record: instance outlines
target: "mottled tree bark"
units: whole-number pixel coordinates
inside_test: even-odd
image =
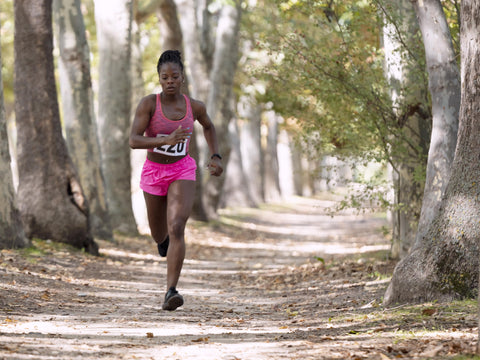
[[[427,70],[429,77],[429,85],[432,102],[432,129],[426,174],[426,181],[418,229],[416,236],[416,242],[422,242],[425,234],[434,218],[451,174],[451,166],[453,162],[457,140],[461,88],[459,71],[449,29],[440,0],[413,1],[419,23],[425,48]]]
[[[131,192],[131,178],[130,149],[128,145],[128,140],[130,128],[131,97],[131,30],[133,13],[132,0],[113,0],[109,1],[95,0],[95,15],[99,53],[98,127],[102,161],[102,168],[105,179],[110,217],[113,229],[126,233],[137,234],[137,228],[132,209]]]
[[[27,236],[64,242],[80,248],[84,248],[91,253],[98,253],[98,248],[90,232],[88,202],[83,192],[62,135],[54,74],[52,16],[52,0],[27,1],[19,0],[14,2],[15,20],[15,38],[14,42],[15,56],[15,109],[18,132],[18,170],[19,174],[18,203]]]
[[[278,134],[278,115],[273,110],[266,112],[268,128],[267,143],[265,154],[265,186],[264,190],[265,194],[265,200],[269,202],[278,202],[281,198],[281,193],[279,179],[279,168],[277,152]]]
[[[478,82],[480,63],[480,2],[476,0],[463,0],[461,6],[461,16],[462,20],[461,31],[461,99],[457,145],[450,178],[436,215],[420,241],[416,243],[411,253],[396,266],[392,280],[386,293],[384,301],[386,305],[401,302],[426,301],[470,297],[474,297],[478,291],[479,256],[478,241],[480,237],[480,110],[480,93],[478,89]]]
[[[29,241],[25,236],[21,220],[16,201],[16,196],[14,188],[10,163],[11,159],[9,151],[9,145],[4,107],[3,90],[2,76],[0,71],[0,185],[0,249],[24,247],[28,245]],[[2,64],[0,49],[0,69]]]
[[[53,4],[56,32],[60,53],[58,64],[63,115],[67,146],[73,162],[78,172],[79,179],[89,203],[91,225],[93,235],[103,239],[113,239],[109,216],[103,176],[100,163],[100,155],[93,101],[93,95],[90,72],[89,47],[87,42],[83,17],[80,7],[80,0],[54,0]]]
[[[239,122],[240,130],[240,142],[242,162],[245,175],[248,179],[249,190],[252,195],[252,198],[256,205],[265,201],[264,182],[264,171],[265,167],[264,158],[264,152],[262,148],[261,139],[262,110],[260,105],[256,101],[253,96],[241,98],[238,107],[238,113],[243,120]]]
[[[390,0],[385,2],[385,22],[383,30],[383,41],[385,52],[385,75],[389,84],[394,113],[397,118],[397,127],[403,135],[397,145],[392,148],[393,178],[395,196],[394,200],[395,206],[392,219],[393,235],[391,255],[395,258],[401,258],[407,255],[415,240],[420,213],[424,188],[422,183],[417,179],[419,171],[425,167],[431,128],[431,121],[426,80],[424,76],[424,69],[420,67],[423,50],[417,36],[419,31],[414,9],[410,0]]]
[[[181,10],[181,16],[180,21],[185,41],[185,50],[188,67],[188,74],[193,97],[206,102],[207,110],[215,125],[224,167],[227,171],[230,150],[228,132],[228,125],[233,117],[234,111],[232,88],[237,63],[238,49],[238,37],[241,9],[240,2],[225,3],[213,17],[206,8],[206,2],[196,1],[176,0],[177,5]],[[219,177],[208,177],[204,182],[204,192],[203,201],[207,215],[211,217],[215,217],[222,193],[225,176]],[[203,168],[209,155],[204,142],[199,142],[200,154],[199,165]]]

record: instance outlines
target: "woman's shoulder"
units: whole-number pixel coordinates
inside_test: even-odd
[[[156,94],[149,94],[151,95],[144,96],[139,102],[137,108],[137,114],[148,114],[152,117],[156,109]]]
[[[194,99],[189,97],[190,102],[192,109],[194,115],[197,115],[194,117],[196,117],[201,114],[206,112],[206,107],[204,103],[202,101]]]
[[[156,101],[157,95],[155,94],[151,94],[144,96],[140,101],[138,106],[145,109],[146,108],[152,109],[151,108],[155,109],[156,105]]]
[[[143,97],[140,102],[143,103],[147,104],[151,103],[155,104],[156,102],[157,94],[150,94]]]

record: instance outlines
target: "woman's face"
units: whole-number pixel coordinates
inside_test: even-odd
[[[180,65],[175,63],[170,62],[162,65],[160,69],[159,76],[159,81],[163,91],[166,94],[175,94],[180,92],[183,81],[183,74]]]

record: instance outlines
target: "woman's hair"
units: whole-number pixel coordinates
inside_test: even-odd
[[[176,50],[167,50],[162,53],[158,61],[157,66],[157,73],[160,73],[160,69],[163,64],[168,63],[175,63],[179,65],[183,73],[184,67],[181,59],[181,55],[180,51]]]

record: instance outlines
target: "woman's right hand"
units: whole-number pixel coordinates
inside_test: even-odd
[[[191,137],[192,133],[192,132],[189,128],[183,129],[181,125],[179,127],[170,134],[162,139],[165,145],[174,145],[181,142],[185,142]]]

